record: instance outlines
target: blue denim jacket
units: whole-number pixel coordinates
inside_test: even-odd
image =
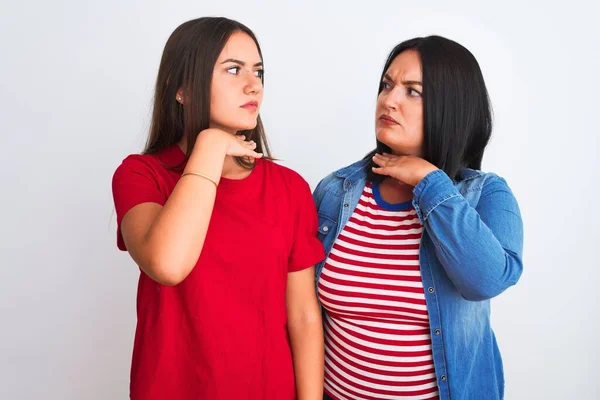
[[[430,172],[413,190],[413,204],[424,228],[420,248],[420,265],[430,323],[432,348],[440,399],[465,400],[487,400],[504,399],[504,382],[502,362],[494,334],[490,325],[490,300],[518,281],[522,271],[523,226],[517,202],[505,180],[493,174],[464,168],[459,182],[454,182],[441,170]],[[328,255],[335,240],[351,216],[359,200],[367,180],[364,168],[367,161],[363,160],[328,175],[319,183],[313,195],[318,211],[319,222],[318,233]],[[316,266],[316,280],[317,288],[325,260]]]

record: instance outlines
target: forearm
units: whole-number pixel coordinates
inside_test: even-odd
[[[213,209],[216,193],[216,187],[210,180],[194,175],[187,175],[179,180],[172,193],[152,224],[144,237],[143,246],[148,249],[151,256],[149,263],[150,267],[154,272],[163,276],[172,284],[176,284],[183,280],[192,270],[202,250]],[[198,172],[219,183],[224,160],[225,151],[218,148],[218,143],[211,142],[211,137],[204,140],[198,140],[187,164],[184,172]]]
[[[288,328],[292,349],[298,400],[321,400],[323,395],[324,367],[324,344],[322,323],[319,312],[319,317],[304,321],[292,322],[288,323]]]

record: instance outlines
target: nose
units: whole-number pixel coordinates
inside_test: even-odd
[[[400,110],[407,99],[406,93],[406,89],[402,86],[398,85],[391,90],[386,92],[381,92],[381,102],[384,107],[391,111],[396,111]]]
[[[247,74],[246,84],[244,88],[245,95],[246,94],[251,95],[255,95],[261,92],[263,87],[262,84],[262,79],[258,76],[257,76],[252,72],[251,72]]]
[[[396,111],[400,107],[401,97],[397,91],[396,90],[392,90],[386,93],[381,93],[382,98],[381,100],[382,104],[385,108],[389,110]]]

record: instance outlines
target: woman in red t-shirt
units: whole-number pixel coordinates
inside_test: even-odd
[[[137,323],[131,371],[130,395],[132,399],[278,399],[321,399],[323,387],[323,337],[320,312],[314,289],[313,265],[324,259],[323,249],[317,238],[317,218],[309,186],[298,174],[271,161],[267,144],[259,114],[263,91],[263,67],[261,51],[254,34],[242,24],[225,18],[201,18],[184,23],[175,30],[165,45],[157,80],[150,136],[144,154],[128,156],[114,173],[113,192],[118,224],[118,248],[128,251],[141,270],[137,298]]]

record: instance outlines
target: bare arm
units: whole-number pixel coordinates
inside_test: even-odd
[[[206,179],[194,175],[181,178],[163,207],[155,203],[145,203],[135,206],[124,215],[121,224],[121,230],[126,247],[134,260],[145,273],[158,282],[167,285],[176,285],[185,279],[193,269],[202,250],[213,209],[216,192],[215,184]],[[201,173],[219,183],[226,155],[261,157],[253,151],[255,144],[247,142],[221,131],[209,129],[199,135],[184,172],[196,172]]]
[[[314,282],[314,267],[295,272],[288,273],[287,293],[286,294],[287,300],[288,330],[291,342],[296,382],[298,400],[321,400],[323,395],[324,377],[324,345],[322,321],[320,309],[316,297]]]

